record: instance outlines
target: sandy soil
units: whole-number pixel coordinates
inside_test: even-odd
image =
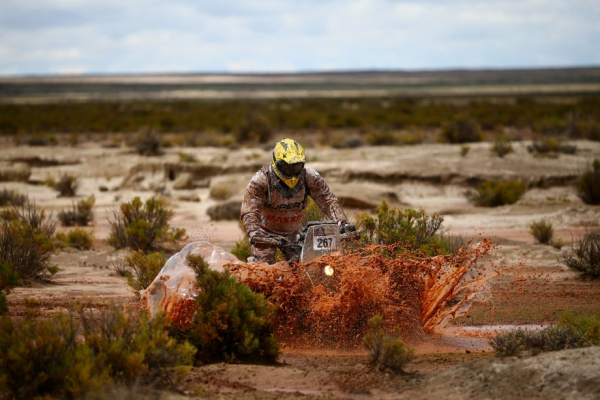
[[[361,348],[341,351],[284,347],[279,366],[229,365],[219,364],[195,368],[181,388],[181,394],[228,398],[285,398],[330,396],[348,398],[463,398],[503,398],[526,397],[589,398],[599,394],[600,371],[589,376],[589,368],[599,369],[600,349],[587,349],[523,359],[500,360],[493,358],[486,340],[498,330],[522,324],[544,325],[555,321],[559,313],[566,310],[600,315],[600,282],[580,280],[560,262],[564,254],[586,230],[600,226],[600,207],[582,204],[572,185],[576,176],[600,154],[600,143],[577,142],[578,154],[538,159],[526,153],[526,143],[516,143],[516,152],[502,159],[489,155],[489,143],[473,144],[467,158],[460,157],[460,145],[420,145],[408,147],[367,147],[350,150],[316,149],[309,151],[309,165],[322,172],[338,196],[351,204],[376,205],[383,198],[396,206],[419,208],[444,215],[447,232],[471,238],[491,237],[499,248],[482,262],[492,261],[500,274],[492,282],[492,301],[475,305],[469,315],[415,348],[418,355],[402,376],[371,371]],[[1,142],[0,162],[29,164],[31,175],[28,182],[0,182],[0,187],[20,190],[53,214],[72,205],[74,199],[58,198],[56,192],[41,182],[68,172],[80,178],[79,198],[95,195],[96,203],[93,231],[97,241],[93,251],[64,250],[51,259],[60,269],[50,282],[15,289],[8,297],[10,314],[19,317],[34,298],[46,317],[65,310],[72,301],[82,301],[101,308],[107,301],[134,304],[137,297],[113,268],[128,255],[126,251],[117,251],[106,244],[111,213],[120,202],[139,196],[146,198],[160,193],[176,212],[170,225],[188,230],[189,240],[206,240],[228,249],[243,235],[236,221],[211,221],[205,211],[220,202],[209,197],[211,185],[227,185],[233,200],[240,198],[246,183],[260,164],[269,162],[269,151],[258,149],[175,148],[158,157],[141,157],[124,148],[105,148],[97,144],[49,148],[17,147]],[[533,186],[517,204],[495,208],[476,207],[467,199],[475,181],[502,177],[523,179]],[[202,166],[218,165],[224,176],[210,176],[211,183],[184,190],[174,190],[175,177],[166,175],[165,164],[179,164],[178,152],[193,154]],[[531,222],[545,217],[555,226],[555,237],[567,244],[560,249],[535,243],[527,228]],[[365,211],[346,207],[350,215]],[[40,166],[40,159],[58,165]],[[193,194],[201,201],[186,201]],[[556,363],[562,365],[561,376]]]

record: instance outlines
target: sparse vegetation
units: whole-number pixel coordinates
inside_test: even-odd
[[[481,141],[482,137],[479,125],[472,119],[464,115],[457,115],[457,116],[443,124],[440,139],[442,142],[453,143],[464,143]]]
[[[381,370],[390,370],[394,372],[402,372],[404,366],[414,358],[413,350],[405,345],[400,337],[390,335],[384,332],[382,326],[383,320],[381,316],[374,316],[368,320],[369,331],[365,336],[363,340],[364,347],[368,350],[369,356],[369,364],[375,368]]]
[[[144,204],[139,197],[136,197],[129,202],[121,204],[120,208],[112,213],[114,218],[109,221],[111,226],[111,232],[108,239],[109,244],[116,248],[130,247],[134,250],[140,250],[147,252],[156,248],[159,242],[174,242],[184,237],[185,233],[185,229],[171,229],[168,223],[173,216],[173,212],[167,208],[163,201],[155,197],[148,199]]]
[[[600,160],[595,158],[592,164],[592,168],[580,176],[577,182],[577,191],[580,198],[586,203],[596,205],[600,204]]]
[[[93,220],[94,216],[93,211],[93,207],[95,203],[95,196],[91,196],[86,199],[81,200],[76,203],[74,203],[71,210],[63,210],[58,213],[58,218],[63,226],[88,226]]]
[[[398,244],[407,249],[421,251],[427,255],[444,254],[448,252],[441,237],[437,234],[443,223],[443,217],[436,214],[429,216],[422,210],[390,208],[384,200],[377,208],[375,219],[366,213],[358,214],[357,219],[357,227],[361,234],[363,241],[387,245]]]
[[[252,256],[251,250],[250,243],[248,236],[243,236],[245,237],[237,241],[231,251],[232,254],[242,261],[247,262],[248,258]]]
[[[54,189],[58,191],[60,197],[75,197],[76,193],[79,186],[79,182],[75,176],[68,174],[62,174],[58,181],[54,183]]]
[[[467,156],[471,149],[471,147],[467,145],[462,145],[461,148],[460,154],[463,158]]]
[[[0,392],[12,398],[83,398],[114,384],[131,385],[147,385],[165,381],[168,371],[174,368],[191,364],[194,350],[188,343],[179,343],[167,334],[165,320],[161,317],[151,319],[142,311],[136,319],[113,306],[99,314],[80,308],[70,314],[48,319],[37,318],[30,313],[22,320],[14,321],[7,317],[0,317]]]
[[[136,150],[139,155],[146,156],[155,156],[162,155],[161,144],[160,136],[158,132],[152,129],[145,128],[141,130],[136,139]]]
[[[197,163],[198,161],[196,157],[192,154],[190,154],[185,152],[181,152],[179,153],[178,154],[179,158],[179,162],[186,163]]]
[[[126,260],[127,266],[135,273],[129,276],[128,277],[128,284],[137,292],[146,289],[154,280],[164,265],[166,261],[165,257],[160,253],[157,252],[149,254],[145,254],[141,251],[134,251]]]
[[[490,341],[490,343],[499,356],[503,357],[519,355],[523,353],[534,355],[543,352],[563,350],[564,349],[585,347],[595,345],[600,345],[600,320],[595,317],[581,316],[565,313],[560,316],[559,324],[537,331],[527,331],[520,329],[510,332],[500,334]]]
[[[548,244],[551,242],[553,235],[553,225],[545,219],[540,220],[532,222],[529,226],[530,232],[537,242],[541,244]]]
[[[486,207],[496,207],[504,205],[516,203],[527,190],[527,186],[520,180],[511,180],[507,181],[483,181],[477,188],[477,194],[474,198],[475,205]]]
[[[527,147],[528,152],[532,153],[536,155],[545,156],[556,156],[561,153],[566,154],[575,154],[577,150],[576,145],[566,144],[562,142],[561,138],[555,137],[544,137],[540,139],[533,141],[532,144]]]
[[[265,143],[272,137],[272,127],[268,117],[263,113],[253,111],[249,111],[244,117],[242,121],[237,128],[236,132],[236,138],[241,142],[254,142]]]
[[[54,242],[52,238],[55,228],[55,222],[46,216],[45,212],[27,200],[21,207],[14,207],[4,214],[0,224],[0,262],[12,266],[18,275],[20,281],[30,281],[47,277],[53,269],[50,263],[50,257],[54,250]]]
[[[567,253],[564,258],[564,263],[570,268],[580,273],[583,277],[594,278],[600,278],[600,229],[596,229],[585,233],[585,234],[576,248],[573,248],[571,252]]]
[[[377,130],[371,130],[366,136],[366,140],[369,145],[376,146],[392,145],[396,145],[400,143],[399,137],[393,132],[385,130],[381,131]]]
[[[27,196],[16,191],[3,188],[0,192],[0,207],[9,206],[9,205],[16,206],[20,206],[24,204],[27,200]]]
[[[12,288],[18,284],[18,275],[14,269],[11,265],[4,261],[0,260],[0,315],[3,315],[7,310],[7,306],[6,299],[5,295],[9,293]]]
[[[229,199],[232,195],[232,193],[229,187],[222,185],[219,185],[211,187],[210,192],[210,197],[216,200],[221,200],[221,201]]]
[[[490,152],[501,158],[502,158],[508,154],[512,153],[514,150],[511,143],[509,141],[501,140],[496,140],[490,149]]]
[[[67,234],[61,233],[56,233],[56,239],[60,247],[70,247],[75,248],[81,250],[88,250],[93,248],[94,242],[94,238],[93,234],[83,229],[77,228],[70,230]]]
[[[275,308],[266,301],[263,295],[252,292],[246,285],[239,283],[226,272],[218,272],[211,270],[205,260],[200,256],[189,255],[187,261],[188,265],[195,271],[200,294],[196,297],[197,309],[192,319],[192,324],[190,328],[179,333],[199,350],[196,355],[197,362],[208,363],[221,361],[232,362],[274,362],[279,355],[279,345],[273,336],[276,326]]]

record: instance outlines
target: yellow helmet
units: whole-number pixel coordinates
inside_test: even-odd
[[[301,145],[293,139],[286,138],[277,143],[273,151],[273,157],[272,168],[276,175],[290,188],[294,188],[298,182],[301,174],[303,170],[306,159],[304,151]]]

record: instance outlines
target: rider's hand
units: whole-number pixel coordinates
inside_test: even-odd
[[[341,224],[340,229],[340,233],[343,234],[353,232],[357,231],[355,226],[350,224],[346,221],[343,221]]]

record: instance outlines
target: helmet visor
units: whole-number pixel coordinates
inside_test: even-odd
[[[289,178],[295,177],[299,177],[301,173],[304,168],[304,163],[288,164],[282,161],[278,161],[276,164],[279,171],[284,175]]]

